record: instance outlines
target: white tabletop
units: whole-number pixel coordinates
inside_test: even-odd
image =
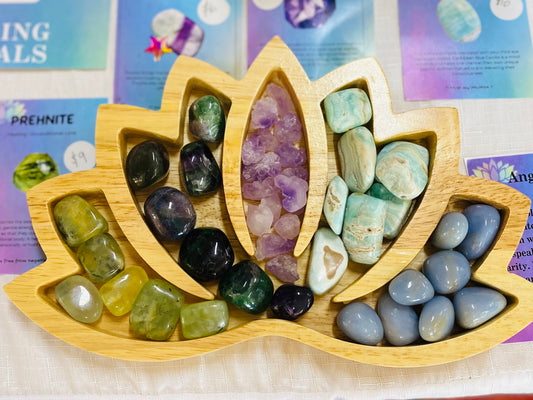
[[[501,344],[486,352],[463,360],[438,366],[419,368],[385,368],[349,361],[284,338],[270,337],[256,339],[202,356],[176,361],[156,363],[131,362],[112,359],[90,353],[62,342],[30,321],[0,292],[0,398],[69,399],[152,399],[197,399],[201,398],[266,399],[357,399],[446,397],[498,393],[533,393],[533,342]],[[533,99],[451,100],[407,102],[403,100],[401,60],[397,4],[395,0],[375,0],[376,53],[390,84],[393,107],[396,112],[431,106],[449,106],[458,108],[461,128],[461,157],[470,157],[533,152]],[[115,26],[112,24],[108,68],[104,71],[9,71],[0,73],[1,97],[7,99],[98,97],[112,98]],[[527,0],[530,22],[533,27],[533,0]],[[0,276],[1,286],[13,279],[12,275]],[[116,18],[116,4],[114,0],[111,20]]]

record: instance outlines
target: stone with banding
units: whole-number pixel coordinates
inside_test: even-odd
[[[471,42],[477,39],[481,33],[482,28],[480,18],[477,12],[467,0],[440,0],[437,6],[437,16],[443,28],[451,39],[458,42]]]
[[[343,178],[351,192],[364,193],[369,189],[374,181],[377,154],[376,147],[372,133],[366,127],[358,127],[345,132],[339,140],[337,145],[341,168]]]
[[[323,208],[323,212],[327,222],[331,229],[338,235],[341,234],[347,198],[349,193],[349,189],[344,181],[340,176],[336,175],[330,182],[327,188]]]
[[[361,89],[357,88],[350,88],[331,93],[325,98],[323,103],[327,122],[332,131],[336,133],[342,133],[359,126],[366,124],[372,118],[372,108],[367,93]]]

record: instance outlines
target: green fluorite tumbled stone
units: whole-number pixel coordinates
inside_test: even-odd
[[[55,296],[60,304],[71,317],[80,322],[88,323],[92,323],[96,321],[100,318],[103,308],[103,304],[97,289],[94,284],[84,277],[79,275],[74,275],[65,279],[58,284],[55,289]]]
[[[208,336],[221,332],[227,328],[229,321],[229,314],[226,302],[222,300],[211,300],[187,305],[183,306],[180,317],[182,333],[186,339],[191,339]]]
[[[59,175],[59,169],[55,161],[46,153],[32,153],[27,155],[16,168],[13,175],[13,184],[19,189],[25,192],[34,186],[46,180]]]
[[[217,98],[211,95],[207,95],[199,98],[189,107],[189,129],[192,135],[206,142],[219,142],[223,139],[225,127],[225,115],[222,107]]]
[[[222,185],[222,173],[209,147],[203,141],[197,141],[186,144],[181,150],[180,155],[181,169],[187,191],[190,196],[199,196],[213,193]]]
[[[350,130],[342,135],[337,144],[343,178],[351,192],[364,193],[370,188],[374,180],[377,153],[373,135],[367,128],[362,126]]]
[[[229,303],[246,312],[253,314],[258,314],[266,310],[270,304],[274,290],[272,281],[266,273],[256,264],[249,260],[245,260],[236,264],[226,272],[220,281],[219,286],[220,295]]]
[[[77,254],[80,262],[92,281],[98,283],[107,281],[124,269],[124,256],[120,247],[114,238],[108,233],[101,233],[89,239],[78,247]]]
[[[129,184],[134,190],[146,188],[162,180],[168,175],[169,169],[169,155],[164,145],[153,140],[149,140],[138,144],[130,150],[126,159],[125,172]]]
[[[369,98],[365,91],[357,88],[349,88],[332,93],[325,98],[324,102],[324,106],[327,123],[333,132],[340,133],[344,132],[366,123],[372,118],[372,110]]]
[[[55,221],[59,230],[63,236],[67,244],[71,247],[77,247],[90,238],[100,233],[107,231],[108,225],[104,217],[89,203],[81,197],[77,195],[69,195],[60,200],[53,208],[53,213]]]
[[[121,316],[131,311],[134,302],[143,285],[148,281],[148,277],[144,269],[138,266],[132,266],[127,268],[102,285],[99,291],[101,297],[107,309],[115,316]]]
[[[180,311],[184,302],[184,295],[182,291],[170,283],[159,279],[150,279],[142,288],[135,301],[132,308],[129,321],[131,329],[140,335],[152,340],[166,340],[172,335],[179,320],[180,315]]]

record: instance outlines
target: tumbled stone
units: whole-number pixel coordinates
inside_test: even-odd
[[[342,176],[351,192],[364,193],[369,189],[374,181],[375,174],[376,158],[377,157],[376,148],[372,133],[366,127],[357,127],[348,131],[342,135],[337,144],[340,161]]]
[[[286,89],[272,82],[268,83],[265,89],[265,95],[272,98],[276,101],[277,105],[278,115],[282,117],[290,112],[295,112],[293,102],[291,98]]]
[[[128,183],[133,190],[144,189],[166,178],[169,172],[169,155],[165,146],[157,141],[149,140],[140,143],[134,146],[128,153],[125,166],[125,172]]]
[[[379,152],[377,156],[376,169],[376,179],[380,182],[395,196],[403,200],[412,200],[421,194],[427,185],[428,179],[428,173],[429,155],[428,150],[424,147],[411,142],[401,141],[396,141],[385,145]]]
[[[292,144],[301,140],[302,138],[302,126],[298,116],[294,113],[290,112],[285,115],[278,120],[275,124],[274,129],[274,134],[277,139],[280,143],[288,143]]]
[[[99,293],[104,304],[111,314],[118,316],[124,315],[131,311],[134,302],[143,285],[148,281],[148,277],[144,269],[138,266],[131,266],[122,271],[100,287]]]
[[[306,164],[307,159],[307,154],[305,148],[298,148],[291,144],[287,143],[282,143],[276,148],[275,152],[279,157],[280,162],[282,167],[295,167]]]
[[[97,289],[94,284],[84,277],[79,275],[75,275],[64,279],[56,286],[54,291],[56,299],[63,308],[71,317],[77,321],[85,323],[92,323],[96,321],[100,318],[103,308],[103,304]]]
[[[224,136],[225,124],[225,115],[222,106],[217,98],[211,95],[206,95],[195,100],[189,109],[189,130],[191,134],[197,138],[206,142],[221,142]]]
[[[270,304],[274,290],[272,281],[264,271],[256,264],[249,260],[245,260],[236,264],[226,272],[220,281],[219,286],[220,295],[229,303],[246,312],[253,314],[258,314],[264,312]]]
[[[223,331],[228,328],[229,320],[229,313],[227,303],[222,300],[211,300],[185,305],[182,307],[180,316],[181,326],[181,332],[186,339],[192,339],[209,336]]]
[[[97,283],[106,282],[114,276],[124,269],[124,256],[119,245],[113,237],[108,233],[102,233],[92,237],[78,247],[77,252],[78,259],[92,281]]]
[[[251,117],[251,125],[252,129],[271,128],[278,119],[277,102],[272,98],[268,97],[264,97],[256,101],[252,108]]]
[[[470,42],[476,40],[479,36],[481,32],[481,21],[479,16],[470,3],[466,0],[441,0],[437,5],[437,16],[442,26],[450,38],[455,41],[462,42]]]
[[[439,249],[448,250],[452,249],[459,245],[464,239],[468,231],[468,221],[464,214],[457,212],[448,212],[442,216],[431,237],[431,244]]]
[[[366,124],[372,118],[372,110],[369,98],[365,91],[357,88],[349,88],[329,94],[324,100],[324,109],[327,122],[332,131],[338,133],[342,133],[359,126]]]
[[[281,172],[282,168],[280,157],[276,153],[272,152],[267,152],[258,162],[247,165],[243,165],[241,175],[244,181],[250,182],[253,181],[262,181],[269,177],[273,177],[277,175]]]
[[[472,329],[477,327],[491,319],[500,313],[507,306],[507,300],[503,295],[494,289],[483,287],[465,287],[454,295],[453,300],[457,323],[464,329]]]
[[[455,318],[455,314],[453,304],[447,297],[441,296],[435,296],[423,306],[419,319],[419,333],[422,339],[429,342],[434,342],[442,340],[449,336],[453,329]]]
[[[278,279],[283,282],[290,283],[295,282],[299,279],[297,259],[293,255],[287,254],[280,254],[271,259],[266,262],[266,269]]]
[[[384,238],[389,239],[393,239],[398,236],[399,233],[403,227],[410,211],[412,202],[411,200],[402,200],[395,196],[384,186],[380,183],[374,183],[371,187],[367,194],[373,197],[386,201],[387,205],[387,209],[385,219],[384,234]]]
[[[270,208],[263,204],[255,205],[249,203],[246,214],[246,218],[247,226],[250,232],[254,235],[259,236],[265,233],[269,232],[273,224],[274,216]]]
[[[351,260],[358,263],[367,264],[373,264],[378,261],[381,251],[387,203],[383,200],[372,197],[364,194],[352,193],[348,198],[344,218],[344,223],[342,231],[342,240]]]
[[[314,302],[314,296],[312,292],[308,287],[291,284],[284,284],[277,288],[272,298],[270,306],[274,316],[277,318],[294,321],[299,318],[307,312],[312,306]]]
[[[467,284],[470,279],[471,273],[471,268],[467,259],[459,252],[451,250],[442,250],[428,256],[423,264],[423,271],[425,275],[429,280],[437,293],[442,294],[449,294],[454,293],[461,289]]]
[[[275,233],[266,233],[258,238],[256,246],[255,256],[258,261],[271,258],[281,254],[292,252],[295,246],[295,242],[292,240],[283,238]]]
[[[336,175],[332,179],[328,185],[323,206],[323,212],[327,222],[333,232],[339,235],[341,234],[344,218],[345,209],[349,190],[345,182],[340,176]]]
[[[57,225],[58,230],[60,231],[68,246],[72,247],[76,247],[97,234],[107,231],[108,227],[107,221],[100,213],[100,212],[84,199],[77,195],[68,195],[56,203],[53,209],[54,219]]]
[[[15,187],[25,192],[36,185],[48,179],[50,179],[59,175],[59,168],[55,161],[46,153],[31,153],[25,157],[15,169],[12,180]]]
[[[413,308],[395,302],[390,296],[388,292],[385,292],[379,297],[377,311],[379,316],[383,324],[385,338],[391,345],[398,346],[404,346],[412,343],[419,338],[419,322],[418,317]]]
[[[366,345],[376,345],[383,339],[384,333],[383,325],[380,318],[374,309],[362,302],[353,302],[343,307],[338,314],[336,320],[337,325],[345,335],[355,342]]]
[[[322,294],[328,291],[337,284],[346,270],[348,263],[348,255],[344,245],[340,237],[327,227],[322,227],[317,230],[314,235],[312,244],[311,255],[309,263],[308,282],[309,286],[313,292],[318,295]]]
[[[300,220],[298,216],[290,213],[285,213],[287,214],[282,215],[274,225],[275,231],[282,237],[286,239],[295,239],[299,235],[300,231]]]
[[[174,331],[179,320],[180,315],[180,311],[184,302],[184,295],[182,291],[170,283],[159,279],[149,279],[143,286],[134,302],[130,315],[129,322],[131,329],[138,334],[147,338],[147,339],[160,341],[168,339]]]
[[[181,148],[180,155],[180,159],[183,177],[188,194],[192,196],[199,196],[213,193],[218,190],[222,183],[222,176],[221,171],[209,147],[203,141],[198,141],[189,143]]]
[[[468,222],[468,229],[466,237],[459,245],[456,250],[462,253],[467,259],[472,260],[483,256],[492,244],[499,230],[500,222],[500,215],[498,210],[492,206],[485,204],[474,204],[465,208],[463,212]]]
[[[170,187],[162,187],[155,190],[146,200],[144,204],[144,211],[147,224],[156,237],[160,240],[167,241],[172,241],[180,239],[190,232],[194,228],[196,221],[196,213],[192,204],[188,198],[180,190]]]
[[[434,288],[424,274],[417,270],[411,269],[405,269],[392,279],[389,284],[388,291],[392,299],[396,302],[403,305],[411,306],[425,303],[434,297]]]
[[[275,185],[281,190],[283,197],[282,202],[283,208],[287,211],[292,213],[302,209],[307,203],[307,195],[309,187],[308,183],[303,179],[296,177],[290,177],[283,175],[277,175],[274,179]]]
[[[285,8],[285,17],[290,24],[297,28],[318,28],[326,23],[335,9],[335,0],[287,0],[284,2]]]
[[[225,272],[233,265],[234,259],[234,253],[229,240],[225,233],[221,230],[217,228],[207,227],[201,227],[193,230],[186,236],[181,245],[179,253],[179,265],[190,275],[195,279],[202,282],[220,279]]]
[[[281,191],[275,184],[274,177],[268,177],[263,180],[245,183],[244,183],[242,187],[242,192],[243,198],[250,200],[261,200],[266,197],[276,195]]]

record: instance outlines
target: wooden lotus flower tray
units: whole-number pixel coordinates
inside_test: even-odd
[[[310,81],[295,57],[280,39],[274,38],[256,59],[243,80],[237,81],[214,67],[195,59],[180,56],[169,73],[159,112],[126,105],[101,105],[98,112],[96,127],[96,167],[90,170],[59,176],[40,184],[28,192],[28,202],[34,229],[48,260],[17,278],[3,288],[8,296],[31,320],[62,340],[80,348],[110,357],[133,360],[170,360],[200,355],[260,336],[277,335],[300,341],[329,353],[364,363],[391,366],[424,366],[454,361],[482,352],[511,337],[533,321],[533,292],[529,283],[506,269],[523,232],[530,204],[528,197],[502,184],[460,175],[458,171],[460,138],[457,110],[450,108],[419,109],[399,114],[393,113],[386,78],[374,58],[357,60],[337,69],[316,81]],[[179,326],[167,341],[150,341],[141,338],[129,329],[128,316],[116,317],[104,310],[102,317],[94,324],[82,324],[72,319],[55,300],[54,289],[58,282],[71,275],[84,273],[75,254],[64,242],[55,224],[52,211],[56,202],[70,194],[79,194],[100,211],[109,223],[109,231],[123,249],[127,265],[141,265],[151,277],[158,277],[173,283],[186,293],[186,304],[216,297],[217,283],[204,286],[194,280],[181,269],[176,261],[179,245],[161,245],[145,224],[141,209],[148,192],[130,192],[124,172],[126,156],[134,145],[148,139],[155,139],[166,145],[170,155],[170,173],[164,184],[185,190],[179,170],[179,151],[182,145],[193,140],[188,131],[188,109],[193,100],[210,93],[220,100],[228,117],[224,142],[211,148],[223,172],[223,189],[213,195],[191,198],[197,214],[197,227],[217,227],[227,234],[235,252],[236,262],[253,257],[254,246],[246,224],[240,180],[241,146],[248,130],[251,108],[269,82],[275,82],[288,90],[298,110],[306,138],[308,153],[309,183],[308,201],[294,254],[298,257],[299,284],[306,284],[310,243],[316,229],[325,223],[322,217],[322,207],[327,184],[332,177],[341,173],[335,144],[340,136],[330,132],[323,115],[322,102],[327,95],[340,89],[355,87],[366,90],[372,103],[373,118],[368,125],[378,146],[394,140],[416,141],[430,150],[429,181],[425,191],[418,199],[400,235],[386,246],[380,260],[370,268],[351,263],[339,283],[325,295],[315,296],[314,306],[295,323],[274,318],[267,312],[255,316],[231,307],[229,328],[222,333],[188,341],[181,336]],[[396,347],[387,345],[367,346],[349,341],[336,326],[335,317],[344,304],[356,299],[373,306],[389,281],[406,267],[420,268],[427,254],[427,241],[442,215],[449,210],[460,210],[474,202],[482,202],[496,207],[502,215],[500,230],[489,252],[472,265],[472,280],[498,290],[506,296],[508,304],[501,314],[476,329],[455,334],[443,341]],[[272,276],[275,288],[282,283]]]

